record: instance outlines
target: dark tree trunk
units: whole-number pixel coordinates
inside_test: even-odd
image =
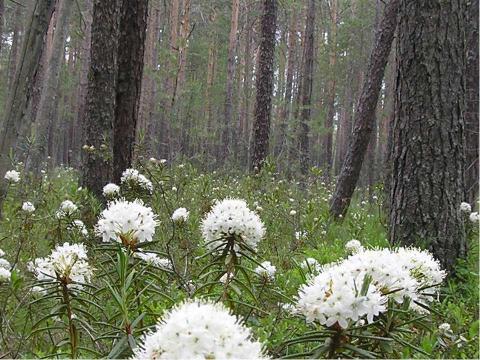
[[[349,146],[336,187],[334,195],[331,202],[330,213],[333,217],[337,218],[344,215],[347,211],[356,185],[358,180],[365,154],[367,150],[373,127],[373,123],[379,94],[386,65],[397,23],[397,16],[400,0],[392,0],[385,6],[384,15],[375,38],[374,46],[371,54],[369,64],[356,110],[354,120],[354,128]]]
[[[111,163],[112,151],[112,131],[115,108],[115,98],[117,62],[118,27],[119,9],[117,0],[94,0],[93,17],[91,33],[91,58],[86,103],[85,120],[83,126],[83,132],[84,146],[94,147],[82,152],[83,186],[87,186],[96,196],[101,196],[103,186],[111,179],[112,167]]]
[[[447,270],[452,270],[457,257],[465,255],[466,249],[463,217],[459,210],[459,205],[464,199],[464,155],[465,65],[464,33],[466,28],[464,15],[465,5],[464,0],[402,0],[399,13],[397,52],[397,75],[395,120],[393,128],[393,145],[389,216],[390,224],[389,234],[391,243],[405,245],[426,245]]]
[[[147,17],[148,11],[148,0],[141,0],[135,1],[123,0],[121,11],[120,30],[118,45],[118,74],[116,90],[116,96],[113,143],[113,180],[119,183],[122,172],[132,164],[136,127],[142,80]]]
[[[256,77],[256,101],[254,111],[255,120],[253,131],[253,149],[251,166],[253,170],[258,172],[261,168],[265,160],[268,153],[272,103],[274,64],[275,47],[276,15],[277,7],[276,0],[263,0],[263,13],[261,21],[261,37],[257,76]]]
[[[0,53],[2,48],[3,42],[3,31],[4,15],[5,9],[4,4],[4,0],[0,0]]]
[[[466,145],[466,163],[465,176],[466,200],[473,205],[477,201],[479,182],[478,184],[479,174],[479,31],[479,0],[470,0],[467,6],[467,24],[468,22],[466,44],[467,48],[466,67],[466,102],[465,123]]]
[[[15,77],[17,62],[18,64],[18,50],[20,41],[20,32],[22,32],[22,22],[23,18],[21,8],[20,6],[16,6],[14,17],[15,17],[14,22],[14,27],[12,37],[12,42],[9,55],[8,74],[8,88],[11,89],[13,85]]]
[[[8,156],[10,151],[15,148],[20,131],[26,121],[25,115],[32,92],[33,88],[33,83],[32,81],[35,77],[42,54],[44,40],[55,5],[55,0],[37,0],[34,4],[28,28],[24,38],[20,60],[15,76],[15,79],[10,90],[10,95],[8,99],[0,132],[0,174],[4,174],[10,165]],[[5,192],[5,183],[3,180],[0,189],[0,208],[4,198]]]
[[[53,131],[52,127],[54,126],[58,104],[59,103],[58,92],[61,66],[63,65],[64,57],[65,41],[68,27],[68,23],[74,2],[73,0],[63,0],[58,3],[58,7],[56,11],[56,19],[52,45],[52,50],[48,59],[44,79],[44,83],[40,98],[37,115],[34,126],[35,132],[35,145],[27,162],[27,169],[32,170],[38,173],[41,167],[41,163],[45,158],[47,154],[47,144],[53,140],[50,135]],[[47,155],[54,156],[50,151]]]
[[[311,112],[311,101],[313,78],[314,46],[315,18],[315,0],[310,0],[308,6],[305,33],[305,39],[303,61],[303,73],[302,80],[300,126],[299,146],[301,173],[306,174],[308,170],[310,160],[309,145],[309,124]]]

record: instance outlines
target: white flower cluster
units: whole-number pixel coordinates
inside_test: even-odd
[[[480,221],[480,217],[478,212],[472,212],[472,208],[470,204],[465,202],[462,202],[459,207],[460,211],[464,213],[469,215],[469,219],[471,223],[478,224]]]
[[[340,266],[332,266],[325,269],[318,275],[310,280],[308,284],[303,286],[300,290],[297,306],[298,311],[305,316],[308,322],[316,320],[328,327],[338,324],[341,328],[347,328],[350,324],[355,322],[362,318],[366,317],[369,322],[373,322],[373,317],[378,315],[386,310],[385,304],[387,300],[373,284],[367,285],[365,294],[360,293],[365,278],[360,275],[354,276],[348,271]]]
[[[253,340],[250,330],[241,324],[238,319],[234,316],[221,304],[195,300],[191,300],[183,303],[169,311],[157,326],[153,332],[149,333],[144,337],[143,342],[134,352],[134,359],[260,359],[264,357],[261,344]]]
[[[88,231],[83,221],[79,220],[74,220],[67,228],[70,230],[74,231],[78,231],[80,233],[84,236],[88,236]]]
[[[64,243],[63,245],[57,246],[48,257],[42,258],[38,258],[28,264],[28,269],[36,275],[37,280],[42,281],[50,281],[57,280],[73,289],[78,288],[82,288],[82,284],[89,283],[92,275],[92,269],[88,263],[87,251],[84,244],[74,244]]]
[[[0,283],[9,281],[11,277],[11,272],[10,270],[11,266],[9,262],[5,259],[3,258],[5,254],[3,250],[0,249]]]
[[[35,207],[32,203],[27,201],[22,204],[22,211],[26,212],[27,213],[33,213],[35,211]]]
[[[153,253],[139,251],[134,253],[134,256],[144,261],[149,264],[159,267],[167,269],[172,269],[172,264],[170,260],[166,258],[160,258],[157,254]]]
[[[265,234],[265,229],[261,220],[257,214],[249,209],[245,201],[238,199],[226,199],[215,204],[212,209],[203,220],[201,225],[203,237],[209,250],[218,249],[230,239],[242,242],[250,248],[256,250],[258,244]],[[235,249],[238,249],[239,244],[235,242]]]
[[[363,251],[363,247],[360,241],[355,239],[352,239],[346,243],[345,248],[346,249],[348,253],[355,254],[359,252]]]
[[[20,174],[18,171],[14,170],[10,170],[6,172],[4,178],[8,181],[12,183],[18,183],[20,180]]]
[[[302,269],[306,270],[310,272],[318,273],[321,269],[321,265],[320,264],[316,259],[309,257],[310,258],[306,258],[301,264]]]
[[[120,187],[117,185],[113,183],[107,183],[103,188],[103,195],[107,198],[113,198],[119,195],[120,191]]]
[[[268,280],[274,280],[276,271],[276,267],[273,265],[268,261],[261,262],[261,266],[256,267],[255,272],[255,273],[264,278]]]
[[[95,228],[95,234],[102,236],[103,242],[107,242],[114,241],[122,243],[122,236],[132,237],[137,242],[144,242],[151,241],[155,232],[155,227],[158,225],[157,218],[150,207],[146,207],[141,200],[136,200],[131,202],[121,199],[109,203],[108,208],[102,212]]]
[[[58,210],[57,209],[56,215],[57,219],[62,219],[69,216],[73,215],[78,209],[77,205],[75,205],[72,201],[68,200],[64,200],[61,204]]]
[[[143,175],[139,173],[139,171],[135,169],[127,169],[122,173],[121,180],[121,184],[124,184],[130,187],[134,188],[138,187],[148,192],[148,193],[152,193],[153,189],[153,183]]]
[[[460,205],[460,211],[467,213],[470,213],[472,209],[471,210],[471,205],[469,203],[463,202]]]
[[[186,222],[189,216],[189,211],[185,208],[179,208],[175,210],[171,217],[171,219],[175,222]]]
[[[438,263],[428,251],[412,248],[365,250],[361,249],[341,262],[326,265],[321,269],[321,273],[300,289],[297,306],[298,310],[310,321],[317,320],[329,327],[336,323],[344,328],[366,315],[368,322],[372,321],[373,317],[386,310],[386,299],[391,298],[398,303],[402,303],[406,299],[410,299],[410,308],[415,311],[426,312],[425,308],[418,304],[426,305],[433,300],[437,285],[441,283],[446,275]],[[372,280],[366,294],[359,294],[363,281],[368,277]]]

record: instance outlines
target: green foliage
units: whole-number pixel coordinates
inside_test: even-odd
[[[104,205],[78,186],[75,172],[68,169],[58,169],[44,174],[41,179],[34,179],[23,173],[20,183],[10,185],[0,228],[0,245],[14,269],[10,283],[0,283],[0,357],[55,357],[128,358],[144,333],[153,327],[165,311],[184,299],[196,296],[221,301],[237,315],[241,316],[272,357],[345,357],[478,358],[478,245],[473,240],[468,260],[460,260],[455,275],[445,285],[439,303],[428,316],[413,317],[406,309],[407,304],[393,306],[370,325],[360,325],[342,331],[306,323],[304,318],[289,311],[301,286],[315,269],[301,267],[307,257],[313,257],[323,265],[346,256],[344,244],[353,238],[359,239],[365,247],[387,246],[378,200],[366,201],[361,190],[342,224],[331,222],[328,215],[328,204],[333,186],[320,181],[315,169],[305,183],[286,180],[275,174],[275,164],[269,163],[259,175],[203,173],[189,164],[172,167],[151,161],[137,166],[152,182],[155,190],[151,196],[133,189],[122,189],[129,200],[141,196],[158,216],[160,223],[151,243],[140,244],[133,250],[118,243],[101,243],[92,230]],[[200,222],[216,200],[228,197],[242,198],[258,213],[266,227],[266,236],[256,253],[246,247],[235,251],[231,246],[217,253],[205,251],[199,228]],[[26,267],[27,261],[48,255],[53,245],[84,242],[88,246],[89,263],[94,267],[94,278],[79,291],[73,292],[52,279],[50,284],[41,284],[46,291],[41,297],[30,289],[39,285]],[[172,268],[162,268],[139,259],[134,252],[141,248],[169,259]],[[55,214],[61,202],[66,199],[74,201],[80,209],[74,216],[59,220]],[[276,280],[270,281],[257,275],[254,270],[265,259],[277,267]],[[173,222],[170,215],[179,207],[186,207],[191,212],[186,222]],[[76,219],[83,220],[89,232],[87,236],[71,229],[71,222]],[[37,209],[32,215],[21,211],[23,201],[31,201]],[[451,332],[441,332],[437,327],[444,322],[451,324]],[[226,281],[220,281],[225,272],[232,274]],[[473,239],[479,234],[472,228],[470,235]]]

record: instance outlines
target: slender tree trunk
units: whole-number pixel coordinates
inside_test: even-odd
[[[478,180],[479,178],[479,43],[478,39],[479,33],[479,0],[470,0],[467,9],[467,20],[468,22],[467,33],[466,80],[466,104],[465,121],[466,143],[466,167],[465,171],[466,193],[466,200],[473,205],[477,200],[479,184]]]
[[[255,120],[253,134],[253,150],[251,168],[256,172],[260,171],[268,153],[272,103],[274,64],[275,46],[276,18],[276,0],[263,0],[263,13],[261,23],[261,38],[259,58],[259,65],[256,78],[256,100],[254,112]]]
[[[0,0],[0,53],[2,48],[3,42],[3,31],[4,15],[5,9],[4,4],[4,0]]]
[[[17,5],[15,9],[14,16],[14,26],[12,38],[12,42],[10,50],[9,58],[8,73],[8,88],[11,89],[14,82],[17,64],[19,62],[18,55],[18,51],[20,40],[20,33],[22,30],[22,22],[23,18],[22,14],[21,7]]]
[[[85,20],[84,39],[83,37],[79,58],[81,66],[80,72],[79,83],[77,94],[77,106],[72,137],[72,141],[71,148],[74,156],[73,161],[74,164],[81,164],[81,146],[86,143],[83,137],[82,129],[85,119],[85,111],[88,82],[88,76],[90,65],[91,38],[93,5],[93,0],[86,0],[84,15]]]
[[[309,137],[309,124],[311,112],[311,102],[313,78],[314,48],[315,15],[315,0],[309,0],[307,14],[305,33],[304,56],[302,84],[301,112],[299,145],[300,151],[300,161],[301,173],[305,175],[308,171],[310,160]]]
[[[297,37],[296,29],[297,23],[296,9],[294,6],[289,24],[288,41],[287,49],[288,53],[285,90],[285,94],[280,115],[279,136],[280,141],[279,157],[284,152],[287,144],[287,131],[291,113],[293,84],[294,76],[295,56]]]
[[[373,128],[372,120],[375,114],[378,98],[386,65],[397,23],[397,16],[400,0],[390,0],[390,2],[386,5],[383,18],[376,34],[367,72],[363,85],[357,108],[355,113],[353,134],[349,146],[336,187],[334,195],[331,202],[330,213],[333,217],[337,218],[344,215],[347,211],[357,182]]]
[[[237,34],[239,14],[239,10],[240,0],[232,0],[231,25],[230,29],[228,50],[227,59],[227,72],[225,96],[224,119],[222,140],[223,142],[223,156],[229,156],[230,152],[230,145],[232,132],[231,128],[233,124],[233,89],[235,70],[235,62],[237,42]]]
[[[0,135],[0,171],[1,177],[7,171],[10,164],[8,156],[11,150],[14,150],[17,142],[20,130],[26,120],[25,113],[32,93],[33,87],[32,81],[35,77],[42,54],[44,40],[55,5],[55,0],[37,0],[34,5],[23,43],[20,59],[13,84],[10,89],[10,93],[5,110]],[[5,180],[1,182],[0,189],[0,210],[5,196],[6,186]]]
[[[446,270],[453,270],[457,258],[465,255],[466,250],[464,221],[458,205],[465,200],[464,183],[465,140],[464,135],[465,87],[465,49],[464,45],[465,21],[465,2],[461,0],[402,0],[400,5],[397,50],[397,77],[395,121],[393,129],[393,167],[390,190],[389,236],[392,244],[411,245],[427,245]]]
[[[58,91],[60,76],[60,71],[64,61],[64,56],[65,42],[71,10],[74,5],[74,0],[64,0],[58,2],[58,8],[56,11],[56,20],[55,27],[50,55],[47,61],[47,66],[44,78],[44,85],[41,94],[36,118],[34,126],[35,132],[35,145],[27,162],[27,169],[38,173],[41,167],[41,164],[47,155],[47,150],[52,127],[54,126],[56,116],[55,116],[59,102]],[[48,155],[52,157],[51,151]]]
[[[88,187],[96,196],[101,196],[103,187],[111,179],[112,171],[112,132],[115,109],[115,99],[117,67],[117,53],[119,20],[119,9],[117,0],[94,0],[92,29],[91,34],[91,58],[86,103],[85,121],[83,125],[83,137],[86,150],[82,150],[82,178],[83,186]]]
[[[207,143],[204,149],[204,155],[209,155],[214,151],[211,149],[212,139],[212,135],[214,131],[212,124],[212,119],[213,115],[212,110],[212,90],[214,82],[215,76],[216,65],[217,57],[217,39],[215,31],[211,31],[210,38],[210,42],[208,52],[207,81],[205,91],[205,113],[206,125]],[[214,8],[211,13],[209,19],[209,23],[214,25],[216,18],[217,14],[217,10]]]
[[[324,129],[325,127],[325,133],[323,137],[323,143],[322,145],[324,154],[323,155],[324,169],[326,178],[330,178],[330,175],[333,163],[332,148],[333,150],[333,122],[335,114],[336,84],[335,68],[336,64],[337,30],[337,0],[331,0],[330,5],[330,11],[331,25],[329,35],[329,78],[327,87],[328,105],[327,104],[328,109]]]
[[[129,0],[123,0],[121,7],[120,32],[118,43],[118,75],[116,87],[115,114],[113,128],[113,178],[115,182],[119,182],[123,171],[127,168],[131,167],[135,142],[135,135],[142,80],[144,51],[148,10],[148,0],[138,0],[133,2]]]

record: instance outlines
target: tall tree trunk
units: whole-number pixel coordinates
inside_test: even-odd
[[[0,174],[4,174],[10,165],[8,156],[11,150],[15,148],[18,138],[20,130],[26,120],[25,114],[31,95],[33,87],[32,81],[35,77],[42,54],[44,40],[55,5],[55,0],[37,0],[34,5],[23,43],[20,59],[13,84],[10,89],[10,93],[5,110],[0,135]],[[6,188],[6,184],[3,180],[0,186],[0,209],[5,196]]]
[[[367,73],[364,79],[361,93],[355,113],[353,133],[331,203],[330,213],[333,217],[337,218],[344,215],[347,211],[357,182],[373,128],[373,123],[372,119],[374,118],[379,94],[386,65],[397,23],[397,16],[400,0],[391,0],[385,7],[383,18],[376,34],[373,48],[370,57]]]
[[[336,84],[335,67],[336,63],[337,43],[337,0],[331,0],[330,5],[330,11],[331,25],[329,33],[329,78],[327,88],[328,103],[327,104],[328,109],[324,128],[325,132],[323,139],[323,155],[322,157],[326,178],[330,177],[333,161],[332,151],[333,147],[333,122],[335,114]]]
[[[60,71],[64,61],[64,57],[65,41],[68,28],[68,24],[72,8],[74,5],[74,0],[64,0],[58,2],[58,8],[56,11],[56,20],[51,52],[47,62],[47,66],[44,78],[44,85],[41,94],[36,118],[34,126],[35,136],[35,145],[27,162],[27,169],[38,173],[41,167],[41,164],[47,155],[47,150],[48,139],[51,132],[51,129],[54,125],[54,121],[59,101],[58,96],[58,91],[60,76]],[[50,153],[48,155],[51,156],[54,154]]]
[[[159,33],[159,26],[160,18],[158,6],[155,1],[150,1],[149,11],[144,58],[145,65],[143,75],[142,88],[138,115],[137,132],[137,141],[139,141],[139,135],[143,133],[144,137],[143,141],[144,149],[146,154],[154,155],[154,148],[156,129],[156,124],[153,124],[153,114],[155,106],[156,84],[154,76],[157,67],[158,57],[157,45]]]
[[[91,34],[92,26],[93,0],[85,0],[85,6],[84,17],[86,22],[83,34],[84,35],[79,56],[81,66],[79,80],[79,85],[77,91],[77,107],[73,130],[71,147],[73,156],[74,156],[73,163],[79,165],[81,162],[81,146],[86,143],[83,138],[82,129],[85,118],[85,110],[88,81],[88,76],[90,65]]]
[[[2,48],[3,42],[3,31],[4,15],[5,9],[4,4],[4,0],[0,0],[0,53]]]
[[[478,183],[479,175],[479,43],[478,39],[479,33],[479,0],[470,0],[468,4],[467,13],[468,29],[467,33],[466,80],[466,104],[465,121],[466,143],[466,167],[465,171],[466,193],[466,200],[473,205],[477,201],[479,182]]]
[[[205,91],[205,108],[204,112],[206,128],[206,133],[208,138],[206,146],[204,148],[204,155],[210,155],[211,152],[213,152],[211,148],[212,142],[212,135],[214,131],[212,124],[212,119],[213,115],[212,110],[212,90],[214,82],[216,66],[217,56],[217,39],[215,31],[211,31],[210,36],[210,42],[208,52],[207,78],[206,81],[207,81]],[[216,19],[217,13],[216,7],[211,12],[209,19],[209,23],[214,24]]]
[[[254,171],[260,171],[268,153],[270,126],[270,121],[272,106],[273,78],[274,70],[275,41],[276,23],[276,15],[277,7],[276,0],[263,0],[263,11],[261,23],[261,38],[258,68],[256,78],[256,101],[254,111],[255,120],[253,132],[253,149],[251,166]]]
[[[22,22],[23,18],[21,8],[22,7],[17,5],[15,9],[14,16],[14,27],[12,37],[12,42],[9,55],[8,74],[8,88],[11,89],[14,83],[17,64],[19,62],[18,55],[18,51],[20,40],[20,34],[22,31]]]
[[[392,244],[411,245],[425,244],[447,270],[452,270],[458,257],[464,256],[466,251],[464,221],[458,205],[464,200],[464,147],[465,63],[464,35],[465,31],[465,2],[461,0],[402,0],[399,13],[397,52],[397,79],[395,121],[393,131],[393,167],[390,190],[389,236]]]
[[[129,0],[124,0],[121,6],[120,33],[118,44],[118,75],[116,87],[115,114],[113,128],[113,178],[115,182],[119,182],[123,171],[127,168],[131,167],[135,142],[135,135],[142,80],[144,51],[148,10],[148,0],[138,0],[133,2]]]
[[[309,137],[309,124],[311,112],[311,102],[313,78],[314,48],[315,15],[315,0],[309,0],[307,14],[305,33],[304,55],[302,83],[302,88],[300,130],[299,144],[300,154],[300,165],[302,174],[306,174],[308,170],[310,160]]]
[[[280,115],[279,126],[279,144],[280,142],[279,157],[284,152],[287,144],[287,133],[291,112],[294,71],[297,36],[296,30],[297,22],[296,9],[294,6],[290,19],[289,26],[287,52],[288,50],[285,90],[285,94]]]
[[[91,58],[86,103],[85,121],[83,125],[83,131],[84,147],[90,147],[82,152],[82,183],[96,195],[101,197],[103,186],[111,179],[112,169],[112,132],[115,109],[115,97],[117,66],[117,53],[119,21],[119,9],[117,0],[94,0],[92,29],[91,34]]]
[[[230,150],[230,145],[232,132],[231,128],[233,124],[233,88],[235,72],[235,62],[237,42],[237,34],[239,14],[239,10],[240,0],[232,0],[231,23],[229,38],[229,43],[228,47],[227,60],[226,86],[225,95],[224,119],[222,139],[223,143],[223,156],[229,156]]]

